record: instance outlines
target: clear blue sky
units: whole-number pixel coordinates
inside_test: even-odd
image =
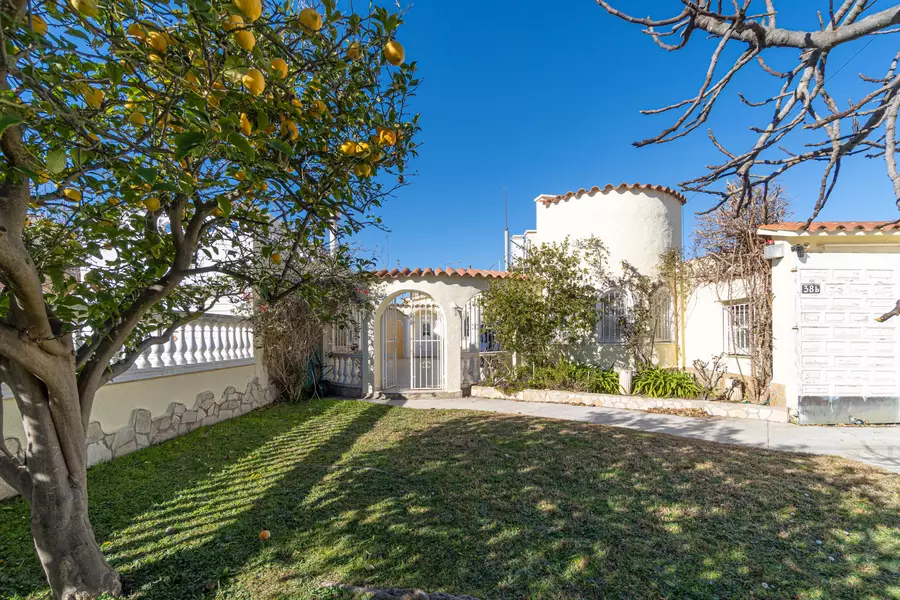
[[[676,142],[637,149],[631,142],[656,134],[672,117],[641,116],[638,109],[660,107],[693,95],[707,67],[711,43],[697,35],[687,50],[671,54],[659,48],[635,26],[611,17],[591,0],[559,0],[550,3],[531,0],[421,0],[413,5],[398,38],[405,46],[407,60],[417,60],[422,83],[412,107],[421,114],[420,156],[412,165],[418,175],[379,211],[390,232],[369,230],[358,238],[383,267],[455,267],[496,268],[503,252],[503,187],[508,187],[509,227],[513,234],[535,227],[534,196],[624,181],[675,185],[703,172],[705,165],[719,158],[702,129]],[[873,220],[898,218],[883,160],[856,158],[844,163],[840,181],[820,220]],[[733,148],[750,139],[748,125],[762,125],[767,114],[740,105],[737,90],[756,100],[779,83],[754,65],[724,93],[710,122],[720,141]],[[858,83],[858,73],[882,77],[900,38],[889,35],[854,44],[831,55],[829,67],[837,98],[842,104],[869,88]],[[807,218],[818,192],[819,166],[793,169],[783,180],[798,220]],[[815,8],[827,8],[828,0],[778,0],[780,27],[816,28]],[[681,4],[675,0],[618,0],[617,6],[644,14],[669,14]],[[703,195],[692,198],[684,208],[686,238],[693,227],[693,214],[709,205]],[[793,64],[794,53],[786,50],[775,67]]]

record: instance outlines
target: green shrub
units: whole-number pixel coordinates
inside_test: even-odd
[[[550,366],[536,368],[530,379],[524,387],[530,387],[536,389],[549,389],[588,392],[594,393],[617,394],[621,393],[619,384],[618,375],[615,371],[601,369],[593,365],[581,364],[562,360]]]
[[[697,383],[692,374],[678,370],[655,367],[640,370],[635,378],[633,394],[642,395],[654,398],[662,398],[666,397],[690,399],[697,398],[702,392],[701,388]]]
[[[621,394],[622,392],[619,381],[619,377],[617,372],[611,369],[602,369],[596,368],[591,371],[588,388],[588,391],[592,393],[611,394]]]

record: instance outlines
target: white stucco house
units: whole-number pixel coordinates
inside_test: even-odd
[[[891,308],[896,301],[894,279],[900,271],[900,230],[894,226],[882,230],[878,223],[816,224],[808,231],[799,223],[774,224],[758,233],[774,240],[766,254],[773,256],[775,365],[769,399],[773,405],[786,407],[804,423],[846,422],[855,418],[875,422],[900,422],[900,380],[896,349],[900,334],[891,321],[879,324],[874,319]],[[324,350],[330,361],[330,377],[339,390],[350,395],[460,395],[479,378],[479,357],[498,349],[482,328],[477,298],[496,279],[508,276],[503,270],[407,268],[378,271],[374,313],[360,318],[360,325],[327,334]],[[593,237],[603,240],[609,253],[609,269],[615,274],[624,259],[648,276],[658,273],[663,254],[670,250],[681,251],[683,195],[667,186],[622,183],[555,195],[543,194],[535,197],[536,227],[506,239],[507,260],[516,260],[532,245]],[[664,315],[658,321],[655,361],[663,367],[692,368],[694,361],[725,354],[727,377],[736,381],[750,375],[747,297],[739,285],[727,290],[720,286],[693,287],[689,293],[676,290],[669,294]],[[619,318],[628,310],[628,298],[617,289],[604,291],[604,311],[588,361],[604,367],[628,367]],[[812,283],[820,284],[820,292],[810,293]]]

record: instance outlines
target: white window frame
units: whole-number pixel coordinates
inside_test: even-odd
[[[624,342],[623,320],[627,318],[630,304],[626,292],[618,288],[612,288],[602,293],[598,302],[598,310],[600,314],[597,327],[597,342],[604,344],[619,344]],[[612,301],[607,300],[612,296],[616,298]]]
[[[750,304],[747,300],[731,301],[723,306],[724,332],[724,343],[727,354],[734,356],[750,356],[751,336]]]

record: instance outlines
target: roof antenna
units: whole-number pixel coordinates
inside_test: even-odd
[[[506,185],[503,189],[504,217],[505,221],[504,240],[504,270],[509,270],[510,248],[510,240],[508,222],[507,190]]]

